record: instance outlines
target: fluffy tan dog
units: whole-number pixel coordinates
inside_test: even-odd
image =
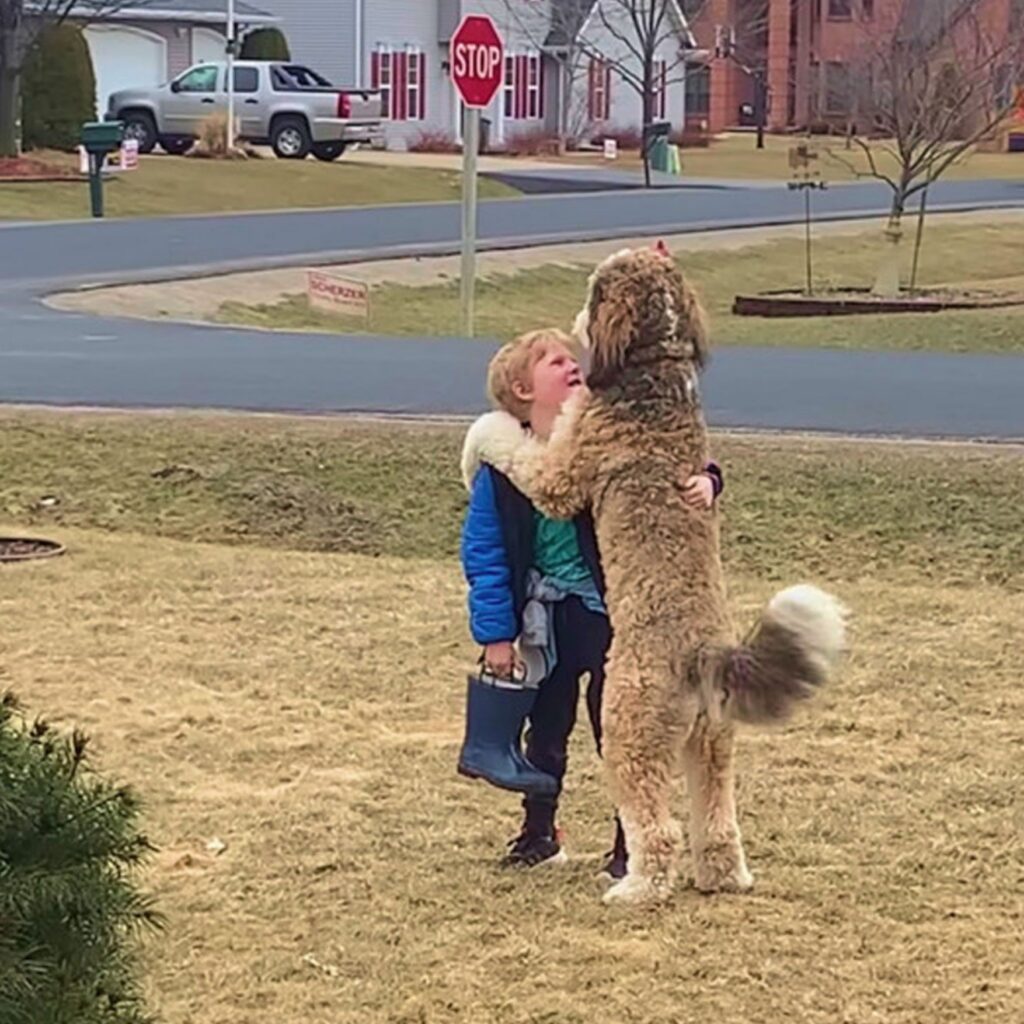
[[[734,724],[776,722],[823,683],[844,646],[844,609],[834,598],[811,586],[795,586],[776,595],[745,642],[738,644],[728,615],[720,557],[718,514],[686,506],[678,482],[705,465],[710,454],[696,379],[707,357],[707,327],[701,305],[665,250],[623,250],[600,265],[590,279],[587,304],[577,319],[576,332],[592,354],[588,388],[570,400],[546,445],[531,441],[515,453],[511,473],[543,513],[566,519],[591,506],[607,584],[607,604],[614,636],[609,656],[603,706],[604,758],[608,779],[626,831],[630,873],[606,892],[605,902],[659,900],[669,895],[677,875],[682,843],[681,827],[670,811],[670,790],[685,770],[691,806],[690,836],[697,888],[703,891],[745,891],[752,886],[736,819],[733,770]]]

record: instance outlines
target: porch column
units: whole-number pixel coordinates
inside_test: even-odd
[[[797,38],[795,58],[796,68],[795,95],[795,121],[797,126],[806,126],[810,120],[812,84],[811,67],[813,56],[812,38],[813,24],[813,16],[812,5],[808,3],[797,4]]]
[[[790,64],[791,0],[770,0],[769,18],[768,67],[768,83],[771,95],[771,109],[769,115],[769,128],[776,131],[787,127],[790,86]]]
[[[713,58],[716,26],[723,26],[727,32],[734,23],[734,0],[711,0],[703,17],[707,38],[698,38],[699,44],[711,51],[710,73],[709,130],[712,134],[721,132],[736,123],[738,111],[737,94],[735,83],[735,68],[729,59]]]

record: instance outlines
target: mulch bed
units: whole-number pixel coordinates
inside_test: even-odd
[[[9,183],[56,181],[77,181],[83,179],[75,167],[51,163],[31,157],[6,158],[0,157],[0,182]]]
[[[56,542],[44,539],[0,537],[0,562],[23,561],[31,559],[52,557],[63,554],[65,550],[64,546]]]
[[[795,317],[906,313],[932,313],[953,310],[964,310],[1024,305],[1024,293],[1002,293],[979,290],[924,289],[892,298],[879,298],[866,289],[847,289],[820,292],[810,296],[800,292],[787,291],[735,297],[732,311],[736,315],[768,317]]]

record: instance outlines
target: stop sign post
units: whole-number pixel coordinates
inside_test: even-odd
[[[504,44],[492,20],[484,15],[469,15],[464,17],[451,37],[449,57],[452,81],[465,108],[465,121],[463,131],[462,232],[461,293],[463,331],[468,337],[473,337],[477,195],[477,157],[480,141],[480,110],[488,106],[501,85],[504,71]]]

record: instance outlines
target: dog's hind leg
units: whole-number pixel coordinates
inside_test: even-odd
[[[682,827],[670,814],[672,783],[678,763],[679,738],[678,722],[665,720],[649,702],[650,693],[659,691],[650,678],[642,680],[638,670],[622,678],[622,658],[610,661],[603,713],[605,767],[623,826],[628,854],[628,874],[605,892],[604,902],[608,904],[658,902],[670,896],[678,872],[682,843]]]
[[[684,758],[691,809],[691,846],[695,864],[695,886],[702,892],[744,892],[752,889],[753,879],[746,864],[736,817],[734,786],[734,728],[729,722],[711,723],[702,715],[684,748]]]

